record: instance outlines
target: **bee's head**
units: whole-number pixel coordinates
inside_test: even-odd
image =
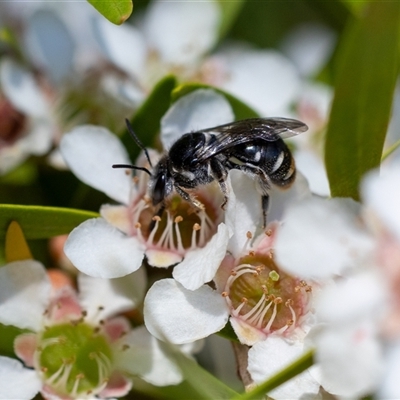
[[[165,198],[169,196],[173,189],[173,179],[170,172],[169,167],[169,161],[167,156],[163,156],[160,160],[154,169],[150,183],[150,194],[152,201],[153,205],[155,206],[163,202]]]

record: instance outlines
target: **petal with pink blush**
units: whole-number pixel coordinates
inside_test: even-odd
[[[56,291],[55,295],[52,296],[47,312],[46,317],[53,322],[59,322],[64,321],[77,320],[82,317],[82,309],[79,303],[78,298],[76,293],[70,286],[65,286],[60,289]]]
[[[107,384],[106,388],[99,393],[100,398],[113,398],[113,397],[117,398],[125,396],[131,390],[132,386],[132,381],[125,377],[122,373],[118,371],[114,371],[109,378]]]
[[[128,320],[124,317],[116,317],[109,319],[105,320],[102,326],[103,331],[106,333],[111,342],[115,342],[123,336],[127,334],[131,330],[131,326]]]
[[[14,349],[15,353],[24,363],[28,367],[34,367],[34,355],[37,348],[38,339],[36,333],[26,333],[17,336],[14,341]]]

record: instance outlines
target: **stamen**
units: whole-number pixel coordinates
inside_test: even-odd
[[[183,219],[181,216],[177,216],[174,221],[175,223],[175,231],[177,239],[177,245],[179,253],[184,251],[182,240],[182,239],[179,226],[179,222],[183,221]]]
[[[193,226],[192,232],[191,243],[190,249],[195,249],[197,247],[196,242],[197,230],[198,232],[201,228],[201,226],[197,223],[196,222]]]
[[[75,380],[71,393],[73,397],[76,397],[78,394],[79,385],[81,380],[85,378],[85,375],[81,373],[75,377]]]
[[[158,216],[154,216],[152,219],[152,221],[155,221],[155,223],[151,232],[150,233],[149,238],[148,236],[147,243],[149,244],[153,242],[154,238],[155,235],[158,229],[161,218]]]

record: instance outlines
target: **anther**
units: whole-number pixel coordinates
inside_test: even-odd
[[[196,223],[193,225],[193,230],[196,231],[200,230],[201,228],[200,224]]]
[[[139,229],[137,230],[141,229],[141,223],[140,222],[136,222],[138,223],[134,223],[136,224],[134,225],[136,229]]]
[[[159,222],[161,221],[161,217],[157,215],[156,215],[152,217],[152,221]]]
[[[253,236],[251,232],[249,231],[247,231],[246,235],[248,239],[251,239]]]
[[[272,235],[272,231],[273,230],[269,229],[265,231],[265,235],[267,236],[271,236]]]
[[[175,223],[179,223],[179,222],[183,221],[183,217],[182,216],[178,216],[176,217],[175,217],[174,221]]]
[[[228,297],[229,295],[229,293],[225,291],[221,293],[222,297]]]

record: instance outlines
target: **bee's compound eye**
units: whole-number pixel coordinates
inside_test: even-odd
[[[163,201],[165,197],[166,181],[166,176],[165,174],[162,174],[158,175],[155,183],[153,188],[152,199],[153,205],[156,205]]]

